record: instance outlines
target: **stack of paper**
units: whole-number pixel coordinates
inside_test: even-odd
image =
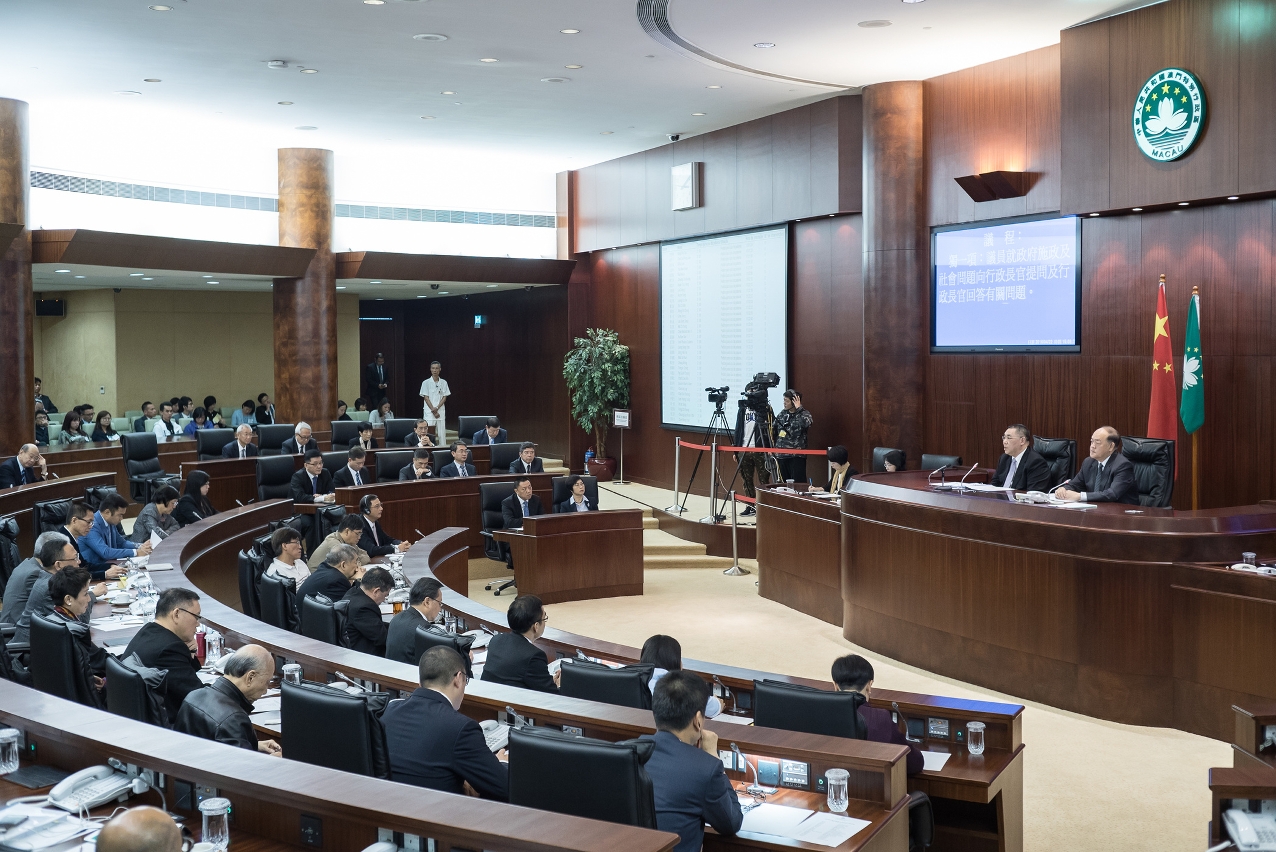
[[[924,767],[924,771],[940,772],[944,767],[951,756],[949,752],[923,751]]]
[[[842,815],[768,803],[755,806],[746,812],[741,830],[754,833],[763,834],[831,847],[839,846],[872,823],[868,821]]]

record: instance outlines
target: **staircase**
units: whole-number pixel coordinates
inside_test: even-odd
[[[644,569],[697,569],[710,568],[722,570],[730,567],[733,562],[730,558],[708,556],[706,545],[681,539],[660,530],[651,508],[644,508],[643,513],[643,555]]]

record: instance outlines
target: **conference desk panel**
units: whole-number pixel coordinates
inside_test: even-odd
[[[20,555],[24,558],[32,553],[34,545],[33,507],[35,503],[65,499],[83,499],[86,488],[116,485],[115,473],[97,471],[70,476],[59,479],[49,479],[36,483],[0,490],[0,516],[14,516],[19,524],[19,536],[17,540]]]
[[[542,515],[525,518],[522,531],[495,531],[495,539],[510,544],[518,594],[535,594],[546,604],[568,601],[643,594],[643,512],[635,509]]]
[[[1242,550],[1271,551],[1276,547],[1276,506],[1260,505],[1194,512],[1103,504],[1083,510],[1017,504],[1003,495],[966,495],[932,490],[922,472],[856,476],[841,499],[843,631],[848,640],[927,670],[1085,714],[1124,723],[1175,727],[1226,740],[1232,729],[1224,714],[1195,706],[1202,695],[1175,673],[1188,671],[1176,658],[1175,561],[1232,561]],[[1269,648],[1276,634],[1257,627]],[[1217,608],[1208,615],[1217,620],[1226,616]]]
[[[115,485],[120,494],[129,497],[130,493],[129,484],[120,442],[99,442],[67,447],[41,447],[41,453],[46,460],[48,470],[62,478],[104,471],[109,471],[115,475]],[[164,470],[176,474],[181,463],[197,460],[196,443],[193,439],[182,437],[158,441],[157,449],[161,466]]]
[[[842,626],[841,577],[841,520],[836,500],[780,491],[773,488],[759,488],[758,492],[756,531],[759,595],[835,625]]]

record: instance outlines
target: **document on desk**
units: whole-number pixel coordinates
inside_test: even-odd
[[[281,711],[281,696],[277,695],[273,697],[263,697],[254,702],[253,707],[253,714],[260,713]]]
[[[170,563],[149,563],[147,566],[147,570],[151,572],[173,570],[174,566]]]
[[[91,625],[94,629],[102,631],[115,631],[143,625],[145,621],[143,617],[123,614],[119,615],[112,615],[92,620]]]
[[[157,530],[152,530],[151,537],[150,535],[149,542],[152,547],[160,546],[163,540],[160,536]]]
[[[1058,508],[1067,509],[1088,509],[1095,508],[1096,504],[1079,502],[1059,501],[1052,498],[1048,505]]]
[[[816,812],[797,826],[795,830],[787,836],[799,841],[832,847],[838,847],[865,828],[871,825],[871,821],[824,812]]]
[[[769,803],[763,803],[745,812],[741,830],[781,837],[791,837],[799,825],[814,812],[809,809],[790,807]]]
[[[938,772],[942,771],[951,754],[947,752],[923,751],[924,771],[929,771]]]
[[[754,721],[752,717],[732,715],[724,713],[720,714],[711,718],[711,721],[720,722],[746,726],[752,725]]]
[[[474,637],[474,641],[471,647],[475,651],[486,647],[490,641],[492,635],[482,630],[471,630],[465,632],[463,635]]]
[[[979,492],[999,492],[1012,491],[1013,488],[1006,486],[996,486],[984,483],[967,483],[964,487],[972,491]]]
[[[251,714],[250,719],[254,725],[277,731],[281,730],[281,712],[278,710]]]

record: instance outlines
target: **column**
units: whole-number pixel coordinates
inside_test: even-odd
[[[318,249],[303,278],[275,278],[273,288],[275,401],[280,422],[308,422],[317,431],[326,432],[335,415],[337,398],[336,266],[332,249],[333,197],[333,152],[320,149],[280,149],[278,155],[279,209],[279,245]]]
[[[875,445],[904,449],[910,468],[917,468],[922,450],[925,361],[928,344],[926,285],[927,240],[924,187],[923,130],[923,85],[919,80],[872,85],[863,90],[863,195],[864,385],[865,425],[862,458],[868,460]]]
[[[23,444],[34,440],[33,340],[34,297],[32,288],[31,241],[30,233],[25,227],[9,245],[0,247],[0,324],[0,421],[0,455],[12,455]],[[0,98],[0,223],[26,225],[29,196],[28,104],[22,101]]]

